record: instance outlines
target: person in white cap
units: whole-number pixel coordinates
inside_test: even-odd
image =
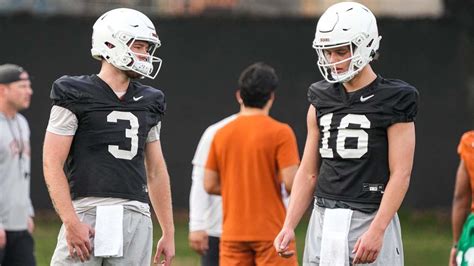
[[[417,114],[418,92],[413,86],[401,80],[384,78],[374,72],[370,64],[377,56],[380,38],[375,17],[367,7],[355,2],[342,2],[329,7],[319,19],[313,45],[318,55],[318,66],[324,79],[311,85],[308,92],[309,107],[307,115],[307,138],[302,163],[296,175],[289,207],[284,225],[274,242],[275,249],[283,256],[292,255],[287,243],[294,238],[294,230],[314,196],[315,202],[308,228],[303,259],[303,265],[345,265],[362,264],[399,266],[404,264],[400,224],[397,214],[408,188],[412,169],[415,144],[415,118]]]
[[[157,75],[162,61],[153,54],[161,44],[152,21],[145,15],[133,9],[119,8],[107,12],[98,18],[93,27],[91,54],[94,58],[102,61],[99,75],[63,76],[54,82],[50,96],[53,104],[45,138],[43,159],[45,180],[54,206],[63,223],[51,265],[150,265],[152,254],[152,222],[149,203],[150,200],[162,229],[162,236],[158,242],[154,262],[170,265],[175,253],[174,240],[174,229],[169,178],[160,143],[160,129],[166,106],[163,92],[155,88],[141,84],[136,79],[145,77],[153,79]]]

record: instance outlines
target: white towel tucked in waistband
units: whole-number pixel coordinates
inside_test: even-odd
[[[94,245],[94,256],[99,257],[123,257],[123,205],[113,205],[111,206],[97,206]]]
[[[349,209],[330,209],[326,208],[324,214],[324,218],[323,225],[321,246],[320,263],[321,266],[349,266],[349,258],[348,235],[350,227],[351,216],[353,211]]]

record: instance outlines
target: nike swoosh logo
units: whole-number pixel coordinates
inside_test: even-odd
[[[133,97],[133,99],[134,101],[138,101],[142,98],[144,97],[142,96],[138,96],[140,97]]]
[[[371,95],[366,97],[362,96],[360,97],[360,101],[363,102],[364,102],[373,97],[374,97],[374,94]]]

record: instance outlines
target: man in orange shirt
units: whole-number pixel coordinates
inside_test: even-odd
[[[299,158],[295,135],[289,125],[276,121],[268,115],[274,100],[274,91],[278,84],[278,79],[273,68],[263,63],[257,63],[250,66],[243,71],[239,79],[239,88],[236,93],[236,97],[241,106],[238,117],[221,128],[216,132],[209,152],[204,179],[204,186],[206,191],[211,194],[221,194],[223,205],[223,228],[220,245],[220,265],[297,265],[296,256],[286,259],[279,257],[277,253],[273,248],[273,240],[278,233],[284,221],[286,210],[281,195],[281,183],[285,183],[285,188],[289,193],[299,162]]]
[[[474,261],[472,254],[472,250],[474,247],[474,239],[471,234],[474,227],[474,203],[473,199],[474,185],[474,130],[471,130],[463,135],[458,146],[458,152],[460,156],[460,161],[457,172],[452,211],[453,247],[452,245],[449,266],[461,265],[471,265]]]

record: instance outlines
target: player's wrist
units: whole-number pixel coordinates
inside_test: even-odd
[[[63,223],[66,228],[67,229],[71,227],[73,227],[78,224],[80,223],[80,221],[77,216],[75,217],[70,217],[63,219]]]
[[[380,234],[384,234],[386,227],[376,224],[372,223],[369,228],[370,231]]]
[[[174,228],[172,229],[167,229],[162,231],[162,237],[165,238],[170,238],[174,237],[175,232]]]
[[[296,227],[296,225],[294,223],[285,221],[285,222],[282,229],[285,230],[289,230],[294,231]]]

